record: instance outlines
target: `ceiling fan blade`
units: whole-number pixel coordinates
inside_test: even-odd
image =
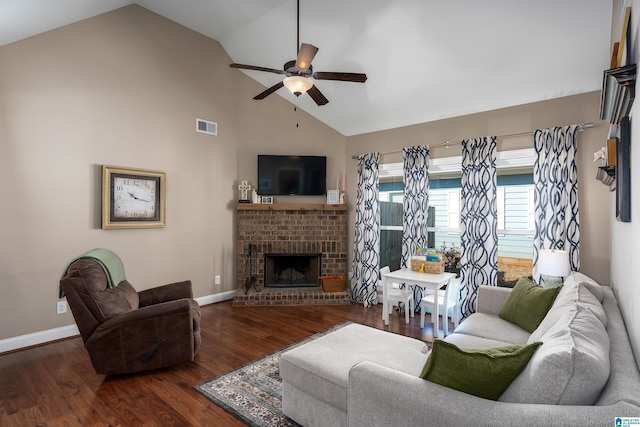
[[[318,51],[318,48],[310,44],[302,43],[300,46],[300,48],[297,59],[295,65],[299,69],[309,69],[312,61]]]
[[[233,63],[229,65],[232,68],[245,69],[258,71],[269,72],[279,74],[284,74],[284,71],[282,70],[275,69],[257,66],[248,65],[242,64]]]
[[[310,89],[307,90],[307,92],[314,101],[319,106],[327,104],[329,102],[325,96],[321,93],[317,87],[317,86],[313,85]]]
[[[252,99],[256,100],[260,100],[265,98],[269,95],[273,93],[284,86],[284,83],[281,81],[276,84],[261,93],[257,95]]]
[[[366,74],[362,73],[355,73],[333,72],[317,72],[313,73],[313,78],[320,80],[332,80],[354,82],[362,83],[366,82],[367,78]]]

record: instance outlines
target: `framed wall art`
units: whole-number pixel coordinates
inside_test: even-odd
[[[339,190],[327,190],[327,204],[339,204],[340,202],[340,194]]]
[[[130,169],[103,165],[102,170],[102,229],[163,227],[167,224],[165,218],[166,202],[165,198],[166,192],[166,174],[161,172],[137,169]]]

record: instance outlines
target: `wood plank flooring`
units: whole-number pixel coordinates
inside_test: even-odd
[[[202,307],[202,345],[193,363],[134,375],[111,376],[97,375],[79,337],[0,355],[0,426],[241,426],[246,425],[195,391],[194,386],[347,320],[432,342],[432,327],[427,316],[424,330],[420,329],[418,314],[406,325],[403,315],[393,312],[389,326],[385,327],[381,319],[381,307],[363,308],[361,304],[340,305],[254,306],[232,306],[229,301]]]

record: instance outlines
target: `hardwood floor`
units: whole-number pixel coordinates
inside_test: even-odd
[[[418,314],[408,325],[397,312],[393,312],[389,327],[384,327],[381,317],[381,306],[365,309],[362,305],[232,306],[229,301],[202,307],[202,344],[194,362],[171,368],[133,375],[113,376],[97,375],[79,337],[64,340],[28,349],[0,355],[0,426],[218,426],[244,426],[242,422],[195,391],[194,386],[347,320],[432,342],[432,325],[426,322],[424,330],[420,330]]]

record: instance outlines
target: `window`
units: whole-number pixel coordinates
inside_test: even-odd
[[[505,230],[505,187],[497,187],[497,214],[498,230]]]
[[[380,180],[379,198],[380,204],[380,267],[389,266],[392,271],[400,268],[402,250],[403,216],[403,208],[402,173],[400,170],[400,176],[388,176]]]
[[[448,228],[453,229],[459,229],[460,223],[460,202],[461,192],[459,188],[454,190],[448,190],[448,203],[447,207],[448,219]]]
[[[531,230],[535,230],[535,221],[534,217],[535,213],[534,196],[534,188],[532,187],[528,189],[528,198],[529,204],[528,211],[529,209],[528,225],[528,229]]]
[[[515,150],[499,153],[497,162],[498,170],[496,199],[498,219],[498,246],[499,268],[503,281],[517,280],[521,275],[530,275],[533,255],[534,214],[533,191],[533,171],[534,149],[528,150]],[[429,246],[439,248],[444,245],[460,247],[460,217],[461,207],[460,158],[451,157],[443,159],[433,159],[430,164],[429,213]],[[402,223],[401,211],[394,214],[400,220],[392,225],[386,225],[392,222],[386,216],[389,211],[381,208],[381,266],[388,265],[393,269],[398,268],[401,255]],[[402,163],[396,164],[381,165],[380,182],[380,200],[390,203],[399,203],[398,209],[402,209]],[[382,236],[384,233],[398,233],[394,239]],[[397,265],[386,261],[392,259],[397,261]]]

